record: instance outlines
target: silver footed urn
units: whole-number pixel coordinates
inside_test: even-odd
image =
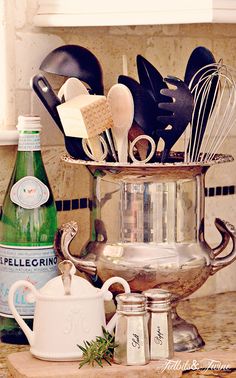
[[[80,258],[73,256],[69,249],[70,243],[78,231],[77,224],[73,221],[65,224],[58,230],[55,240],[55,247],[59,255],[64,259],[70,259],[76,266],[78,270],[85,273],[99,284],[114,276],[119,276],[126,279],[133,293],[155,288],[160,288],[172,292],[172,313],[174,336],[174,347],[176,351],[193,351],[202,347],[204,343],[195,326],[180,318],[176,311],[176,306],[181,299],[185,298],[201,287],[208,277],[224,267],[232,263],[236,258],[235,241],[236,235],[235,228],[230,224],[218,218],[214,222],[222,238],[220,244],[212,249],[204,238],[205,182],[205,174],[209,167],[214,164],[233,161],[232,157],[227,155],[218,155],[209,163],[184,163],[178,160],[182,153],[175,153],[174,162],[164,163],[128,164],[77,161],[65,156],[64,161],[73,164],[82,164],[86,166],[93,176],[93,192],[91,218],[91,237],[87,244],[80,254]],[[122,287],[116,284],[111,287],[111,291],[116,294],[122,292]],[[227,247],[227,255],[219,256]]]

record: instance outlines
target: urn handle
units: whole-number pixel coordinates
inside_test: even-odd
[[[211,264],[212,269],[211,270],[211,275],[215,274],[216,272],[225,267],[229,265],[234,261],[236,260],[236,230],[234,226],[228,222],[217,218],[215,220],[215,224],[222,236],[222,240],[220,244],[215,248],[212,251],[215,258],[213,260]],[[232,242],[232,247],[230,252],[225,256],[219,257],[215,257],[217,256],[223,251],[228,244],[229,240],[233,241]]]
[[[69,250],[69,245],[76,235],[78,231],[78,226],[75,221],[71,221],[64,224],[57,230],[54,241],[54,248],[58,256],[63,259],[67,259],[71,261],[79,271],[83,272],[90,275],[95,275],[97,271],[96,263],[91,260],[82,259],[78,257],[72,256]]]

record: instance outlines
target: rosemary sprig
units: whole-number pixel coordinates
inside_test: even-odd
[[[84,340],[84,346],[78,345],[83,353],[83,357],[80,363],[79,368],[80,368],[86,364],[94,366],[96,362],[100,367],[103,367],[103,360],[107,362],[110,366],[113,355],[115,347],[117,347],[117,344],[115,344],[115,337],[113,336],[102,326],[103,336],[97,336],[96,339],[89,342]]]

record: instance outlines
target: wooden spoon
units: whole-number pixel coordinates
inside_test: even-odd
[[[129,89],[124,85],[119,83],[112,86],[109,91],[107,97],[108,102],[110,106],[114,125],[111,130],[117,149],[119,162],[127,162],[128,158],[128,133],[133,121],[134,113],[134,104],[132,95]]]

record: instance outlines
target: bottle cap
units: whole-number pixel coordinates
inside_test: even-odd
[[[126,312],[141,312],[145,311],[146,299],[144,295],[143,294],[135,293],[127,293],[123,294],[120,294],[116,296],[117,304],[117,311]]]
[[[155,289],[150,289],[143,292],[143,294],[147,299],[148,301],[155,302],[163,302],[170,301],[171,297],[171,293],[168,291],[163,289],[153,288]]]
[[[40,118],[39,116],[29,115],[21,115],[18,117],[18,121],[17,128],[20,132],[20,130],[39,131],[42,129],[42,125],[40,123]]]
[[[166,310],[170,307],[171,299],[172,294],[169,291],[161,289],[155,288],[154,289],[150,289],[143,292],[143,294],[146,298],[147,302],[147,308],[150,309],[159,309]]]

